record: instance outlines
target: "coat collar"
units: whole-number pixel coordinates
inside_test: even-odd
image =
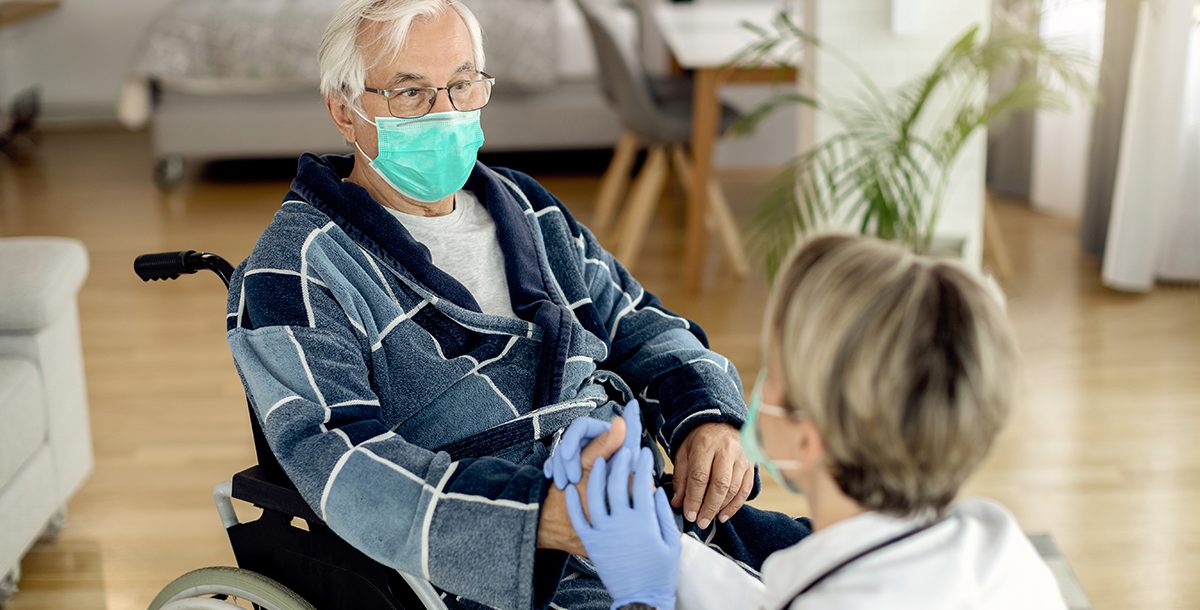
[[[353,170],[354,156],[304,154],[301,158],[296,178],[292,184],[292,192],[324,213],[366,249],[385,259],[393,259],[398,271],[407,274],[435,294],[471,311],[482,312],[477,301],[462,284],[433,264],[429,249],[413,238],[408,230],[360,186],[343,180]],[[540,263],[534,234],[521,204],[508,186],[501,181],[493,170],[478,161],[465,187],[474,194],[491,215],[497,227],[497,234],[505,259],[505,269],[515,313],[526,320],[539,303],[556,302],[550,287],[549,271]]]
[[[413,238],[406,228],[360,186],[344,180],[353,169],[354,157],[335,155],[317,156],[307,152],[300,159],[297,175],[292,184],[293,193],[326,215],[364,249],[390,264],[394,269],[427,288],[435,294],[471,311],[481,312],[481,308],[467,289],[459,282],[433,264],[429,250]]]

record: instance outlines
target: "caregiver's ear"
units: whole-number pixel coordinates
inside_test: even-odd
[[[800,458],[803,464],[809,466],[821,463],[825,454],[825,448],[823,439],[816,425],[810,417],[804,417],[795,422],[799,429],[799,440]]]

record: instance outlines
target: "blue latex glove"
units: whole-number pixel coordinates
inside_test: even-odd
[[[643,448],[637,453],[636,468],[632,465],[634,453],[622,447],[609,467],[603,458],[598,459],[590,472],[587,487],[588,517],[584,516],[577,487],[573,484],[568,487],[565,496],[569,517],[602,581],[614,599],[613,609],[638,602],[663,610],[674,609],[679,572],[681,540],[669,502],[663,490],[653,488],[654,460],[649,449]]]
[[[569,484],[578,483],[582,477],[581,453],[583,448],[593,440],[609,430],[611,424],[592,418],[579,418],[570,425],[563,434],[553,454],[544,464],[543,470],[546,478],[553,479],[554,485],[561,490]],[[621,447],[628,447],[635,453],[641,446],[642,428],[639,404],[635,398],[625,406],[626,436]]]

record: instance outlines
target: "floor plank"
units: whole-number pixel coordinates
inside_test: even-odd
[[[56,542],[36,545],[23,563],[25,577],[10,609],[141,609],[168,580],[195,567],[233,562],[211,500],[212,485],[253,461],[242,393],[223,338],[223,292],[211,276],[146,286],[133,275],[130,264],[137,253],[175,249],[209,249],[237,261],[247,254],[287,191],[287,176],[273,170],[270,178],[193,180],[168,197],[158,194],[151,184],[149,147],[145,135],[101,131],[48,134],[25,162],[0,158],[0,236],[39,234],[69,235],[84,240],[91,254],[92,272],[79,299],[96,451],[96,470],[70,506],[70,525]],[[1122,295],[1099,286],[1097,263],[1078,252],[1075,223],[1040,216],[1014,202],[997,201],[997,211],[1017,271],[1006,288],[1024,356],[1023,399],[991,457],[966,492],[997,498],[1010,507],[1027,530],[1051,532],[1097,608],[1189,609],[1200,596],[1200,524],[1189,512],[1200,502],[1200,290],[1164,286],[1147,295]],[[698,321],[747,378],[759,367],[758,331],[767,289],[761,276],[741,282],[712,255],[708,289],[698,297],[685,291],[678,270],[683,248],[681,196],[669,192],[652,229],[637,276],[671,308]],[[534,173],[585,221],[589,216],[599,174]],[[746,216],[762,172],[723,174],[736,213]],[[768,487],[758,506],[803,513],[803,500]]]

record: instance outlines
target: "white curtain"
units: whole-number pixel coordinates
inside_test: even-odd
[[[1089,153],[1092,140],[1094,109],[1086,100],[1073,98],[1070,110],[1044,110],[1033,113],[1032,165],[1028,198],[1035,209],[1058,217],[1079,218],[1083,212],[1087,188]],[[1058,48],[1069,49],[1084,54],[1096,62],[1095,69],[1085,76],[1094,84],[1098,81],[1105,36],[1105,0],[1042,0],[1040,36]]]
[[[1103,264],[1103,282],[1117,290],[1149,291],[1157,280],[1200,281],[1200,36],[1197,32],[1194,0],[1146,0],[1141,7],[1130,73],[1129,88],[1111,214]]]

